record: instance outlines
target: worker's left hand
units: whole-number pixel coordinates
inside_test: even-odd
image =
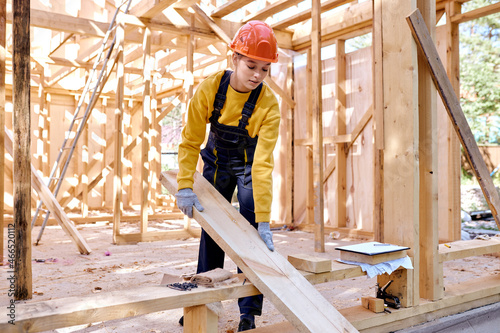
[[[259,223],[258,224],[258,232],[262,239],[265,243],[270,251],[274,251],[274,246],[272,238],[272,233],[270,229],[270,226],[269,222],[261,222]]]

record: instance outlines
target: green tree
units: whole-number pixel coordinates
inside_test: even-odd
[[[493,143],[500,144],[499,122],[500,116],[500,14],[495,14],[460,24],[460,58],[461,74],[460,78],[461,84],[461,105],[478,143]],[[478,0],[465,3],[463,7],[464,12],[489,5],[499,1],[489,0]]]

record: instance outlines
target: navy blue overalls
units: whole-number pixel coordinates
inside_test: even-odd
[[[256,228],[251,169],[258,137],[251,138],[246,127],[251,116],[262,88],[262,83],[252,91],[242,111],[242,117],[239,122],[238,126],[230,126],[219,123],[220,113],[224,105],[232,71],[225,71],[220,83],[214,102],[214,109],[209,120],[211,124],[209,136],[206,146],[200,153],[204,162],[203,175],[230,203],[236,186],[238,187],[237,195],[241,214]],[[199,252],[197,273],[205,272],[217,268],[223,268],[225,253],[204,230],[202,230]],[[238,302],[241,314],[261,315],[263,295],[239,298]]]

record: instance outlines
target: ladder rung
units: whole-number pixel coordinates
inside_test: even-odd
[[[61,178],[59,177],[52,177],[49,179],[58,180]]]
[[[82,119],[85,117],[83,116],[78,116],[80,117],[76,117],[73,119],[78,120]]]
[[[71,149],[71,147],[63,147],[60,149]]]

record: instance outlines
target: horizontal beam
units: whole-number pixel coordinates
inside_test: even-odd
[[[263,21],[267,18],[297,4],[303,0],[279,0],[275,2],[267,5],[261,10],[246,16],[243,20],[244,24],[245,23],[252,20],[261,20]]]
[[[358,36],[365,33],[365,28],[371,31],[372,25],[372,2],[368,1],[359,4],[351,5],[348,10],[335,13],[328,17],[322,20],[321,31],[322,42],[335,38],[339,38],[339,36],[348,35]],[[292,39],[292,43],[293,49],[297,51],[310,47],[311,41],[311,29],[307,28],[295,33]]]
[[[229,0],[221,6],[217,7],[216,9],[212,11],[210,16],[214,18],[221,18],[233,12],[238,9],[239,9],[252,2],[254,1],[252,0]]]
[[[274,23],[270,26],[274,29],[284,29],[290,27],[290,26],[304,21],[311,18],[312,9],[308,9],[290,17]],[[322,13],[332,9],[351,2],[355,0],[328,0],[321,3],[321,11]]]
[[[486,240],[477,239],[464,241],[457,241],[449,243],[441,244],[439,246],[439,261],[442,262],[448,261],[487,254],[497,253],[500,252],[500,239],[494,238]]]
[[[462,23],[466,22],[486,16],[500,12],[500,2],[498,2],[493,4],[464,13],[457,14],[452,16],[451,18],[451,22],[454,23]]]

